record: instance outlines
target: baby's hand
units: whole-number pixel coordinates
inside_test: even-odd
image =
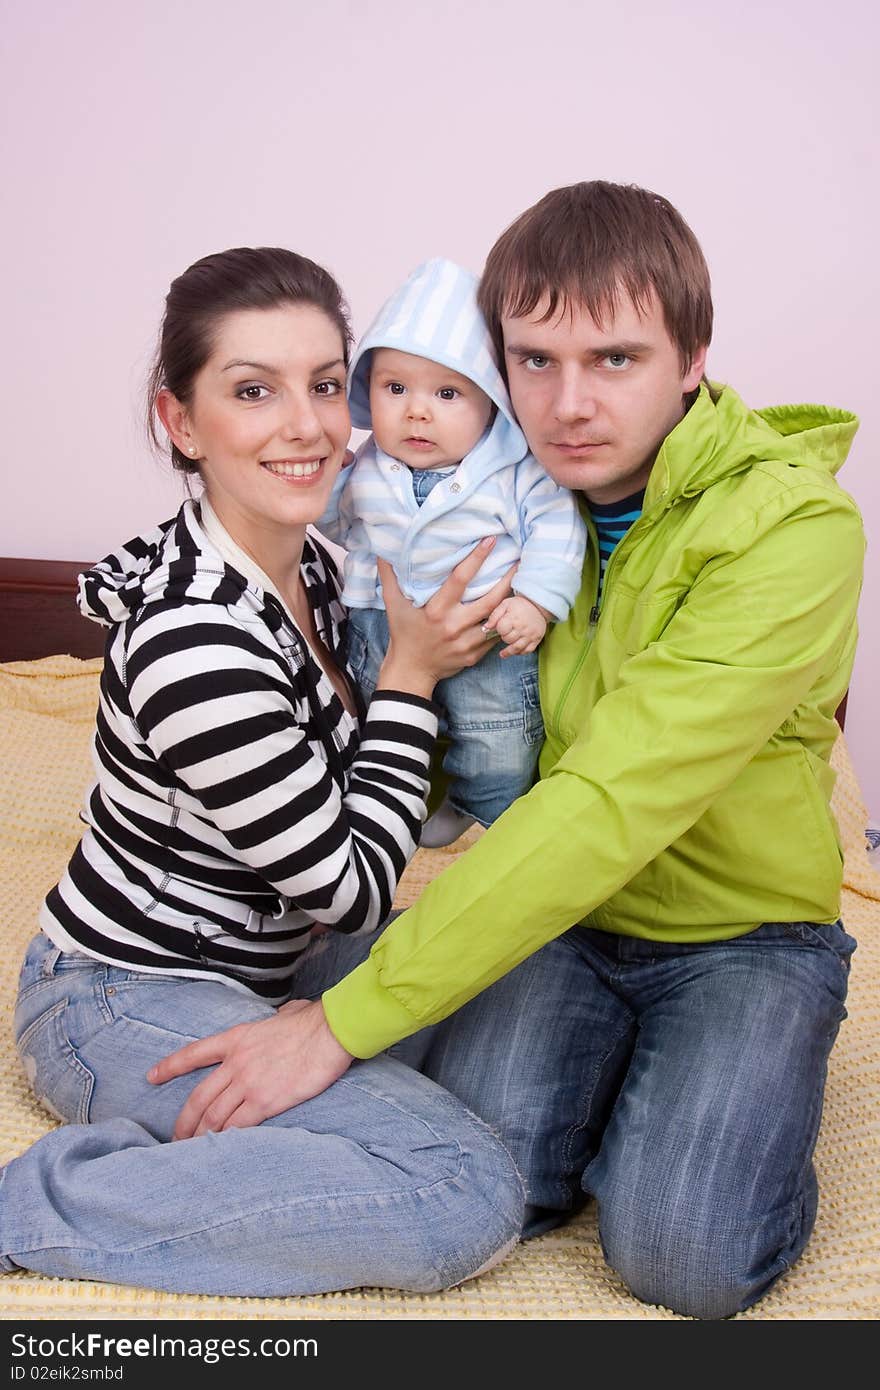
[[[507,644],[501,652],[501,657],[533,652],[541,641],[546,631],[548,616],[540,607],[521,595],[515,595],[502,601],[490,615],[483,630],[494,630]]]

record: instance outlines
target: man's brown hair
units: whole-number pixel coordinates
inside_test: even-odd
[[[626,291],[640,312],[647,309],[653,292],[662,307],[666,328],[678,351],[683,371],[687,370],[696,352],[711,341],[713,314],[709,271],[697,239],[676,209],[664,197],[639,187],[592,180],[553,190],[520,216],[502,234],[489,253],[477,295],[504,370],[501,316],[529,316],[547,295],[550,301],[542,322],[582,305],[600,326],[614,312],[620,293]]]

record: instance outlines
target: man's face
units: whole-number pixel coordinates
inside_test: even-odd
[[[661,443],[685,414],[685,396],[700,384],[707,350],[702,349],[683,373],[677,349],[666,330],[661,306],[653,295],[646,311],[641,313],[623,290],[614,314],[600,327],[584,307],[572,304],[547,322],[539,322],[548,307],[545,300],[527,317],[503,316],[502,325],[511,400],[533,454],[556,482],[601,504],[616,502],[645,486]]]

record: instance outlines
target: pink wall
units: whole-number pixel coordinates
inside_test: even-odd
[[[230,0],[153,0],[149,6],[82,0],[6,9],[2,60],[5,326],[0,352],[6,446],[0,554],[91,558],[176,506],[177,485],[149,455],[138,426],[140,393],[167,282],[197,256],[235,244],[288,244],[329,265],[348,289],[358,330],[401,276],[429,254],[447,254],[479,270],[487,247],[511,218],[552,186],[592,176],[639,182],[665,193],[683,210],[703,242],[713,273],[719,319],[709,372],[732,382],[755,405],[807,399],[843,405],[861,414],[863,425],[842,481],[861,503],[870,537],[880,534],[876,336],[878,315],[876,142],[878,12],[873,0],[747,0],[718,14],[702,0],[630,0],[622,7],[586,0],[443,0],[323,0],[319,5],[270,0],[248,7]],[[880,816],[880,741],[873,734],[872,689],[880,685],[880,559],[868,556],[860,652],[850,703],[848,737],[869,805]]]

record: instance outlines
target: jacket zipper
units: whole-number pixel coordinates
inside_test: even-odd
[[[553,716],[554,727],[558,730],[563,709],[573,684],[580,672],[595,637],[605,597],[608,593],[612,573],[621,566],[620,555],[628,552],[637,532],[641,533],[648,528],[641,525],[646,519],[644,512],[631,527],[609,558],[605,573],[603,600],[602,606],[599,600],[600,576],[601,570],[597,573],[594,600],[589,613],[587,638],[572,669],[557,703]],[[589,536],[598,556],[598,539],[593,521],[588,517],[587,522]]]
[[[580,671],[592,641],[599,615],[599,572],[597,568],[597,576],[588,625],[588,641],[582,645],[577,659],[562,690],[553,715],[554,726],[558,729],[561,713],[572,686]],[[588,514],[586,521],[590,543],[594,548],[598,558],[598,538],[592,518]]]

